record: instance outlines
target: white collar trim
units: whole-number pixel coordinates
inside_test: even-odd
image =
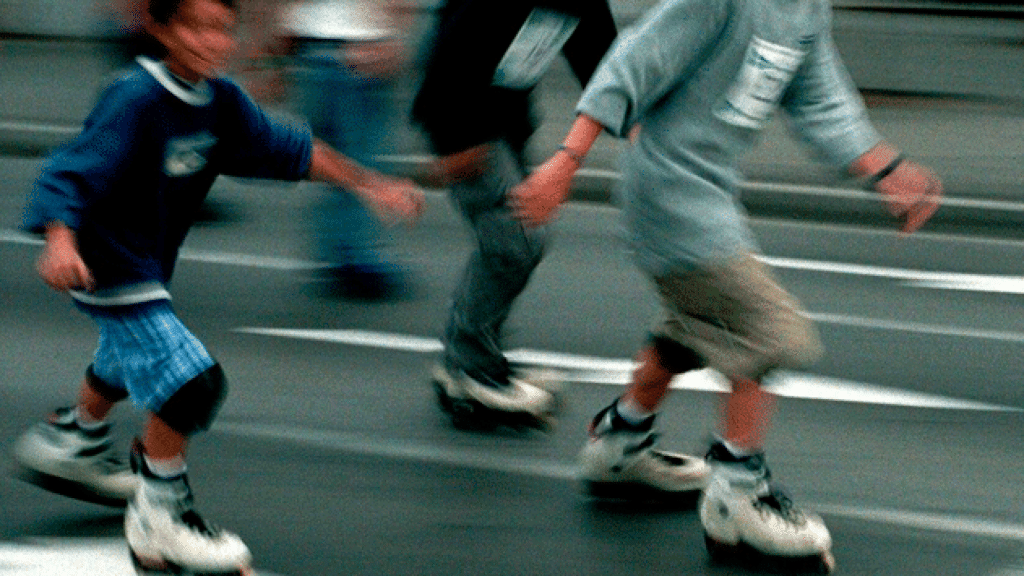
[[[137,56],[136,61],[148,72],[166,89],[172,94],[187,104],[194,106],[204,106],[212,100],[212,92],[209,85],[205,79],[201,80],[190,89],[185,87],[181,82],[175,79],[163,63],[144,56]]]

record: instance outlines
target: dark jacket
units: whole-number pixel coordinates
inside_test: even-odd
[[[616,27],[606,0],[450,0],[442,7],[433,50],[426,65],[424,78],[412,110],[413,120],[423,128],[437,154],[445,155],[461,151],[486,142],[503,139],[520,151],[535,129],[530,100],[531,86],[504,87],[495,84],[495,70],[534,10],[539,9],[578,18],[578,23],[561,50],[581,85],[586,84],[616,36]]]

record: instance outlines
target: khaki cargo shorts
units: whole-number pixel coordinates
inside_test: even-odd
[[[714,368],[730,378],[759,378],[772,368],[796,368],[815,362],[822,354],[821,342],[813,324],[804,314],[798,301],[778,285],[768,267],[748,253],[719,265],[656,278],[655,283],[667,312],[667,319],[655,329],[655,334],[670,338],[693,350],[703,358],[707,366]]]

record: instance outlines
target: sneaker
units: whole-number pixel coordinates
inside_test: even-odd
[[[135,497],[128,505],[125,516],[125,533],[133,563],[139,573],[160,574],[234,574],[247,573],[251,564],[251,553],[238,536],[208,524],[194,509],[193,494],[185,474],[167,479],[158,477],[149,470],[142,455],[141,445],[137,440],[132,450],[131,467],[140,474],[142,481]]]
[[[461,370],[455,375],[439,363],[432,370],[433,381],[443,395],[453,402],[466,401],[477,403],[486,409],[498,412],[527,414],[540,419],[547,418],[554,412],[556,401],[552,393],[525,380],[511,376],[501,381],[482,375],[472,377]]]
[[[14,458],[25,471],[24,478],[40,487],[72,497],[104,504],[124,506],[133,496],[139,485],[139,480],[123,461],[114,456],[114,449],[110,434],[110,425],[105,423],[95,429],[85,430],[76,423],[74,408],[62,408],[57,410],[46,420],[35,425],[17,440],[14,447]]]
[[[834,568],[835,561],[831,551],[832,545],[830,533],[819,516],[801,510],[782,490],[770,483],[770,473],[762,453],[737,457],[721,443],[715,443],[708,452],[707,458],[712,468],[711,480],[702,497],[699,512],[709,552],[714,559],[738,559],[752,555],[783,559],[806,559],[818,564],[819,569],[829,572]]]
[[[703,459],[682,454],[665,452],[654,448],[658,435],[652,432],[655,416],[651,417],[638,426],[632,426],[621,418],[614,409],[615,403],[596,414],[590,426],[588,441],[578,456],[580,478],[587,492],[594,496],[633,499],[654,497],[661,499],[674,496],[692,497],[706,486],[709,468]]]

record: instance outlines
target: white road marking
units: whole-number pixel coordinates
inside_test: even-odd
[[[376,435],[338,432],[279,425],[268,425],[221,421],[213,425],[213,431],[243,436],[294,442],[325,449],[429,463],[570,481],[576,480],[576,465],[570,462],[513,457],[470,446],[461,446],[457,448],[442,447],[424,442],[382,437]],[[804,503],[807,508],[826,515],[911,528],[997,539],[1024,542],[1024,525],[975,517],[868,507],[847,506],[824,503]]]
[[[0,574],[7,576],[133,576],[137,573],[132,566],[126,541],[122,538],[27,538],[13,541],[0,542]],[[259,571],[253,576],[281,576]]]
[[[1024,542],[1024,525],[1014,523],[994,521],[977,518],[921,512],[914,512],[876,508],[865,508],[837,505],[819,504],[814,506],[814,510],[820,513],[868,521],[929,530]]]
[[[897,280],[913,287],[965,291],[996,293],[1024,294],[1024,277],[947,272],[938,272],[791,258],[760,256],[761,260],[774,268],[881,278]],[[187,249],[181,251],[181,260],[277,270],[307,270],[322,267],[324,263],[292,258]],[[41,245],[42,241],[37,237],[17,230],[5,229],[0,231],[0,242],[20,244]]]
[[[937,272],[876,266],[801,259],[763,256],[761,260],[773,268],[853,275],[900,280],[913,287],[966,291],[998,293],[1024,294],[1024,277],[943,272]]]
[[[1020,343],[1024,341],[1024,333],[992,330],[982,330],[913,322],[874,319],[847,315],[820,313],[808,313],[807,317],[819,323],[842,325],[846,326],[937,335]]]
[[[925,408],[985,411],[1019,412],[1023,409],[866,384],[840,379],[790,372],[780,372],[771,379],[768,388],[781,397]],[[510,361],[532,367],[559,370],[561,379],[572,382],[613,385],[626,385],[636,364],[632,360],[595,357],[524,349],[517,349],[507,352]],[[352,345],[422,353],[436,353],[443,349],[438,339],[390,333],[357,330],[293,329],[246,327],[233,330],[240,333]],[[672,388],[699,391],[718,392],[727,390],[727,383],[721,375],[711,370],[701,370],[679,375],[672,382]]]

